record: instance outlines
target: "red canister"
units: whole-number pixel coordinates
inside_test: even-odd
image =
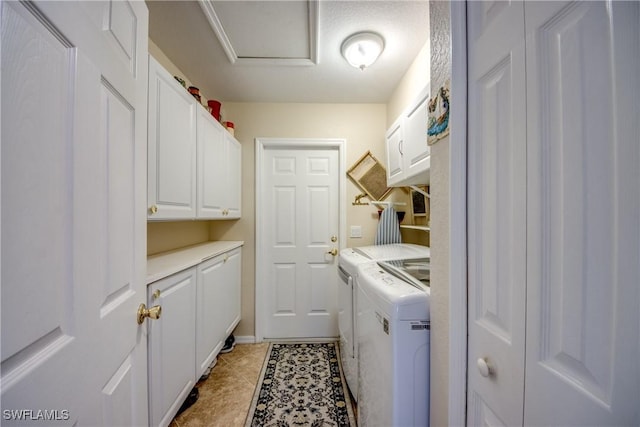
[[[226,128],[231,135],[234,135],[234,123],[229,121],[225,121],[224,124]]]
[[[210,100],[207,102],[209,109],[210,107],[210,112],[214,118],[218,121],[220,121],[220,115],[221,103],[218,101],[214,100]]]

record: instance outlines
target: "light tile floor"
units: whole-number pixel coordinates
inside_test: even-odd
[[[207,380],[198,383],[199,397],[195,403],[172,421],[170,427],[223,427],[243,427],[245,422],[259,376],[269,346],[269,342],[257,344],[237,344],[234,349],[229,353],[218,355],[218,361]]]

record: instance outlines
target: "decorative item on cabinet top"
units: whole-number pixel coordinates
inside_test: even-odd
[[[189,86],[188,91],[198,102],[199,103],[201,103],[201,96],[199,90],[199,88],[193,86]]]

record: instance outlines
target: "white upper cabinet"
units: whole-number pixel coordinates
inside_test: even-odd
[[[224,170],[225,159],[225,136],[226,131],[205,109],[198,110],[197,149],[198,171],[197,175],[198,194],[197,217],[210,219],[222,217],[224,207],[221,183],[226,182]]]
[[[227,189],[224,193],[224,205],[226,211],[224,217],[228,219],[233,218],[240,218],[241,214],[241,145],[236,139],[227,132],[225,132],[226,164],[227,168],[226,173],[227,180],[220,181],[229,184],[222,188]]]
[[[201,219],[227,219],[240,218],[241,168],[241,147],[237,140],[226,131],[206,110],[202,109],[198,114],[198,135],[197,139],[198,165],[198,196],[197,217]]]
[[[403,174],[402,151],[403,147],[403,129],[401,125],[402,117],[399,117],[388,130],[385,137],[386,139],[387,163],[388,168],[387,171],[387,179],[389,186],[392,182],[396,182]]]
[[[387,132],[386,137],[387,163],[388,167],[387,178],[387,186],[396,186],[420,185],[429,183],[430,162],[430,148],[427,143],[428,116],[428,104],[430,93],[429,85],[427,85],[397,119]]]
[[[148,214],[148,220],[211,219],[232,219],[240,217],[241,167],[241,146],[235,138],[170,75],[154,58],[149,57],[149,77]]]
[[[196,214],[196,105],[193,97],[150,55],[149,60],[148,165],[148,219],[159,220],[195,218]]]

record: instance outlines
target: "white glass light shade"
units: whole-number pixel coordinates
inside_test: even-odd
[[[353,34],[343,42],[341,49],[342,54],[349,64],[362,70],[375,62],[384,48],[384,40],[378,34],[367,32]]]

